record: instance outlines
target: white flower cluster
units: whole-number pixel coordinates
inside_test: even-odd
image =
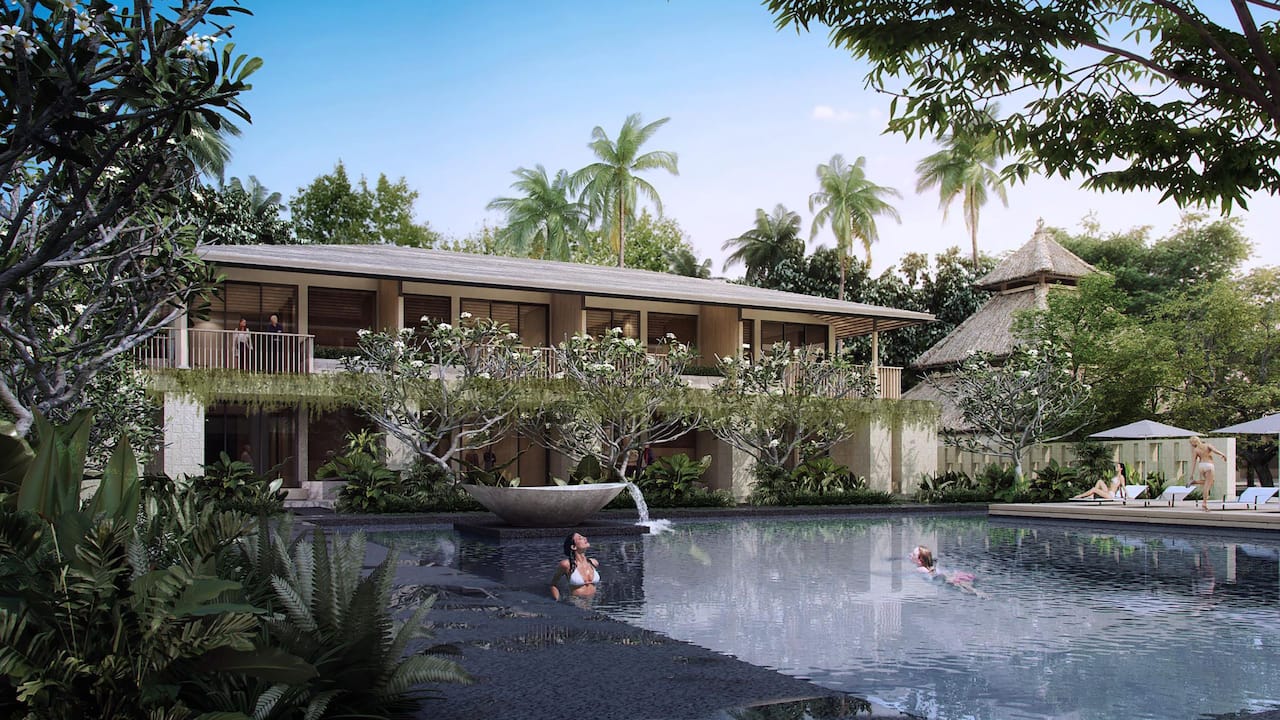
[[[35,45],[26,31],[12,25],[0,25],[0,60],[7,62],[13,60],[16,54],[29,55],[35,52]]]
[[[217,40],[216,36],[204,35],[190,35],[183,40],[178,50],[193,55],[203,55],[211,50],[214,44]]]

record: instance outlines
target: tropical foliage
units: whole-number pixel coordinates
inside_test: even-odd
[[[205,142],[228,127],[227,116],[249,117],[239,100],[260,60],[235,54],[233,44],[213,49],[226,33],[207,20],[243,10],[237,6],[184,0],[162,11],[143,0],[122,11],[105,3],[10,3],[0,13],[6,31],[0,39],[0,79],[6,89],[0,101],[5,140],[0,146],[0,166],[6,219],[0,226],[0,338],[0,398],[22,434],[31,428],[36,412],[63,421],[78,409],[93,375],[174,320],[183,305],[211,285],[212,276],[193,253],[200,232],[175,201],[216,158]]]
[[[344,359],[344,366],[357,381],[355,400],[363,414],[382,431],[405,444],[414,454],[439,466],[444,473],[467,452],[474,452],[488,445],[516,425],[515,402],[521,379],[533,375],[539,360],[531,353],[519,349],[519,336],[490,319],[475,319],[465,312],[457,326],[444,322],[419,334],[408,328],[396,333],[360,331],[358,342],[360,357]]]
[[[597,125],[592,131],[589,147],[597,159],[574,174],[574,184],[581,189],[583,199],[590,209],[592,218],[599,221],[601,227],[617,251],[617,266],[625,267],[626,235],[629,223],[634,219],[641,196],[653,203],[658,215],[662,216],[662,203],[655,187],[638,174],[652,170],[664,170],[678,176],[678,156],[674,152],[659,150],[641,152],[642,148],[670,118],[664,118],[644,125],[640,113],[635,113],[626,118],[615,139],[611,140],[605,130]]]
[[[969,231],[972,248],[972,263],[975,268],[979,265],[978,230],[981,209],[988,201],[990,192],[994,192],[1007,208],[1008,202],[1004,179],[994,167],[1001,153],[997,138],[992,134],[977,136],[966,134],[950,134],[942,137],[943,148],[921,160],[916,169],[918,180],[916,189],[918,193],[938,187],[944,222],[951,205],[957,197],[961,197],[965,227]]]
[[[553,178],[548,177],[546,169],[540,164],[533,169],[520,167],[512,173],[518,178],[511,186],[520,195],[493,199],[486,208],[505,212],[507,225],[498,232],[498,239],[504,249],[511,254],[555,260],[568,261],[585,241],[588,229],[589,213],[588,207],[574,197],[572,179],[567,171],[559,169]]]
[[[662,353],[652,355],[639,340],[622,336],[621,328],[613,328],[600,337],[578,334],[555,347],[553,364],[559,381],[545,392],[534,392],[522,399],[519,430],[537,443],[575,460],[591,455],[613,476],[624,477],[629,458],[641,452],[645,444],[660,444],[678,438],[698,425],[701,410],[686,402],[686,385],[680,376],[685,365],[693,359],[692,349],[671,336],[662,339]]]
[[[288,202],[295,233],[300,242],[330,244],[367,244],[380,243],[414,247],[434,247],[440,238],[427,224],[415,223],[412,210],[419,193],[410,187],[403,177],[393,182],[381,173],[372,189],[363,176],[353,185],[342,162],[338,161],[331,173],[318,176],[308,185],[300,188]]]
[[[901,222],[896,209],[884,198],[901,196],[895,189],[877,185],[866,177],[866,157],[860,157],[850,166],[841,155],[835,154],[828,163],[818,165],[816,172],[820,189],[809,197],[809,208],[814,215],[810,237],[816,237],[821,228],[829,225],[836,240],[836,249],[840,257],[840,282],[837,299],[844,300],[847,259],[855,239],[862,243],[867,268],[871,266],[871,245],[879,240],[876,218],[883,215]]]
[[[784,262],[797,260],[804,255],[804,242],[800,235],[801,220],[799,215],[778,204],[769,215],[761,208],[757,209],[754,227],[736,237],[726,240],[722,245],[722,250],[734,250],[724,260],[724,269],[739,263],[745,267],[745,283],[755,285],[768,286]]]
[[[708,415],[706,427],[717,437],[754,458],[757,477],[764,473],[789,472],[799,463],[825,454],[836,444],[851,437],[858,423],[857,409],[845,399],[875,396],[878,383],[873,376],[839,358],[830,358],[810,348],[793,348],[787,343],[778,343],[765,350],[757,363],[747,358],[724,357],[718,360],[725,379],[711,391],[716,410]]]
[[[1089,385],[1079,379],[1072,371],[1070,354],[1051,341],[1018,345],[1006,358],[995,358],[987,353],[973,353],[947,378],[931,378],[941,393],[949,397],[961,413],[964,430],[946,434],[946,441],[971,452],[990,452],[1008,460],[1019,482],[1023,481],[1022,456],[1025,449],[1037,443],[1048,442],[1070,436],[1088,422],[1092,399]]]
[[[1025,178],[1032,174],[1086,177],[1086,186],[1103,191],[1153,189],[1180,204],[1219,203],[1227,210],[1258,190],[1273,195],[1280,187],[1280,144],[1276,143],[1280,117],[1275,32],[1278,7],[1271,2],[1234,2],[1231,12],[1209,16],[1208,5],[1190,0],[1108,1],[1062,4],[1011,4],[1002,0],[768,0],[779,27],[829,26],[832,44],[869,64],[868,86],[891,95],[889,130],[911,137],[962,131],[993,135],[1018,155],[1007,176]],[[1016,110],[999,121],[989,112],[995,102],[1016,104]]]

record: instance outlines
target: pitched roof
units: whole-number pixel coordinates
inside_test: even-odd
[[[939,429],[944,431],[967,432],[973,429],[964,422],[963,415],[950,396],[944,393],[941,388],[950,390],[955,383],[954,376],[949,374],[940,374],[920,382],[902,394],[902,400],[923,400],[936,402],[940,405]]]
[[[810,313],[833,326],[837,337],[848,337],[932,322],[932,314],[764,289],[717,280],[700,279],[642,270],[383,245],[243,245],[235,246],[203,246],[200,255],[219,266],[319,273],[494,288],[566,292],[605,297],[681,302]]]
[[[972,352],[988,352],[998,356],[1008,355],[1013,350],[1015,339],[1012,330],[1014,315],[1018,311],[1046,307],[1049,287],[1042,285],[1030,285],[993,295],[977,311],[917,358],[911,366],[921,368],[934,368],[956,364],[964,360]]]
[[[1029,241],[1001,262],[989,273],[975,282],[975,286],[984,289],[995,289],[1042,282],[1053,282],[1074,284],[1075,280],[1096,271],[1094,267],[1064,248],[1052,238],[1050,233],[1041,223]]]
[[[1088,438],[1107,439],[1136,439],[1185,437],[1198,436],[1198,432],[1149,420],[1141,420],[1121,426],[1089,435]]]

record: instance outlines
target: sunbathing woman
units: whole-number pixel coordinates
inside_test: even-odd
[[[1075,500],[1094,498],[1102,500],[1115,499],[1126,485],[1127,479],[1127,470],[1123,464],[1116,462],[1117,473],[1111,480],[1109,484],[1100,480],[1096,481],[1092,488],[1071,498]]]
[[[944,573],[939,570],[931,550],[925,546],[916,546],[910,556],[919,571],[928,575],[930,579],[940,579],[949,585],[967,593],[984,598],[989,596],[973,586],[976,576],[971,573],[960,571]]]

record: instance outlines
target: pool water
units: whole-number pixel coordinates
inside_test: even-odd
[[[1195,718],[1205,714],[1274,709],[1280,700],[1280,537],[1242,535],[1238,537],[1060,525],[1014,525],[979,517],[684,522],[663,535],[624,539],[600,538],[591,554],[601,560],[603,582],[592,607],[617,619],[928,718],[1154,718]],[[421,558],[493,578],[509,586],[544,593],[560,553],[559,540],[490,544],[440,532],[370,536]],[[933,548],[943,572],[968,571],[979,596],[922,575],[907,556],[918,543]]]

